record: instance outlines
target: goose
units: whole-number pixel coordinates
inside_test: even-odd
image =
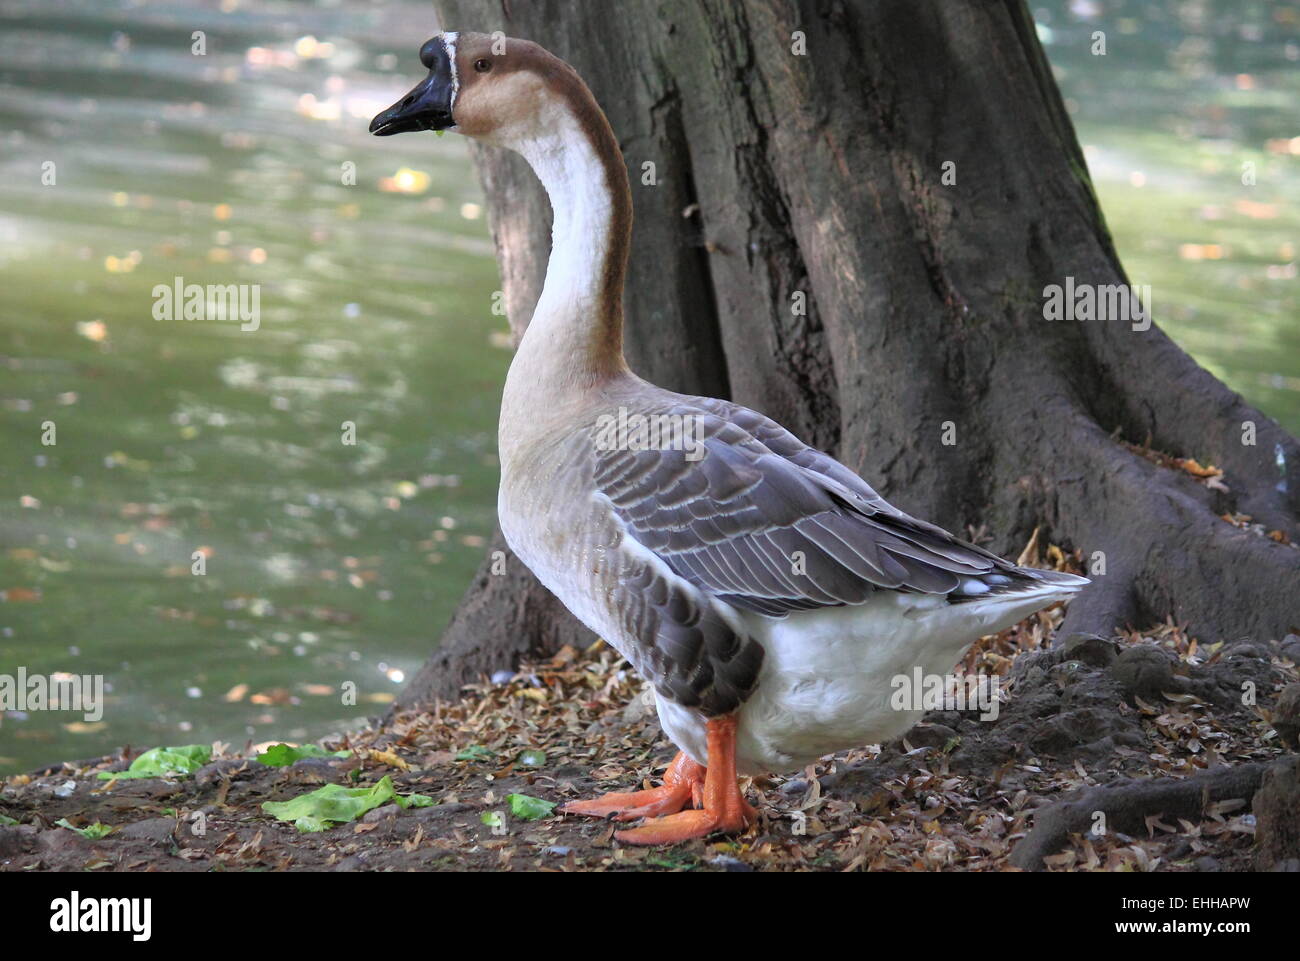
[[[894,507],[850,469],[756,411],[725,400],[677,394],[644,381],[629,369],[622,350],[623,292],[633,213],[626,166],[610,123],[573,67],[531,41],[452,31],[431,38],[419,49],[426,79],[369,124],[375,135],[444,129],[522,154],[545,187],[553,209],[552,248],[542,293],[507,374],[499,421],[499,522],[511,550],[585,625],[609,643],[652,685],[660,726],[679,750],[658,787],[568,803],[562,812],[639,823],[615,833],[621,842],[654,846],[749,829],[757,815],[741,793],[739,776],[793,771],[834,752],[883,742],[906,732],[924,713],[918,702],[893,698],[899,678],[942,677],[952,671],[971,643],[1081,590],[1086,577],[1020,567]]]

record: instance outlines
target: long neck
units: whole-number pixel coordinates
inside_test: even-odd
[[[629,247],[632,212],[626,170],[618,146],[606,119],[585,87],[575,96],[557,104],[546,134],[515,145],[537,174],[548,194],[553,211],[552,250],[541,295],[513,366],[521,376],[558,385],[590,386],[627,370],[622,351],[622,296]]]

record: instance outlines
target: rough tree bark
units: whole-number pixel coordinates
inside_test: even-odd
[[[575,64],[607,112],[625,154],[634,190],[636,225],[626,304],[628,360],[641,375],[676,390],[724,396],[761,410],[845,461],[901,508],[958,532],[987,531],[989,549],[1014,555],[1037,525],[1052,542],[1105,555],[1105,573],[1072,604],[1065,629],[1107,632],[1173,617],[1202,639],[1280,636],[1299,623],[1296,550],[1218,519],[1233,510],[1296,539],[1300,497],[1300,446],[1276,424],[1205,372],[1156,327],[1136,332],[1128,322],[1044,320],[1044,288],[1052,284],[1126,284],[1074,133],[1023,0],[653,0],[615,5],[564,0],[439,0],[442,24],[533,39]],[[587,635],[511,557],[504,577],[480,571],[435,655],[401,698],[404,705],[451,694],[468,678]],[[548,251],[549,210],[542,190],[519,157],[485,149],[478,153],[512,326],[521,331],[538,296]],[[1228,494],[1132,452],[1120,439],[1224,468]],[[805,36],[806,56],[791,53],[796,30]],[[796,291],[807,295],[806,314],[791,310]],[[955,425],[956,444],[942,443],[945,421]],[[656,185],[643,183],[645,164],[653,162]],[[1244,424],[1254,424],[1254,445],[1243,444]],[[940,181],[951,160],[957,183]]]

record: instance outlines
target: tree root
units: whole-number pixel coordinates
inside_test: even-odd
[[[1078,441],[1073,458],[1081,469],[1078,482],[1049,485],[1057,516],[1051,520],[1091,557],[1104,556],[1108,565],[1104,573],[1088,570],[1094,584],[1071,605],[1063,630],[1106,634],[1124,625],[1173,617],[1204,643],[1249,637],[1255,640],[1281,639],[1300,619],[1293,588],[1300,551],[1220,520],[1214,492],[1203,489],[1192,478],[1145,461],[1094,429],[1072,434]],[[1286,533],[1297,531],[1292,523]]]
[[[1300,757],[1292,755],[1270,766],[1264,775],[1252,805],[1257,820],[1256,833],[1256,866],[1259,870],[1282,871],[1300,871]]]
[[[1033,828],[1009,855],[1010,865],[1029,871],[1043,870],[1043,857],[1057,852],[1069,842],[1070,835],[1092,831],[1097,813],[1104,813],[1107,830],[1139,835],[1148,833],[1147,818],[1157,816],[1195,821],[1201,820],[1210,804],[1233,799],[1252,801],[1266,772],[1284,762],[1256,762],[1216,768],[1182,779],[1129,779],[1089,789],[1074,800],[1058,802],[1039,810],[1035,815]]]

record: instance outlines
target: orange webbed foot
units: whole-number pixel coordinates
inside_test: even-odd
[[[736,777],[735,748],[737,722],[734,714],[708,720],[708,765],[702,791],[695,789],[694,800],[700,809],[682,811],[657,818],[633,829],[616,832],[614,838],[625,843],[640,845],[673,844],[718,833],[741,833],[756,821],[757,813],[742,797]]]
[[[596,799],[570,802],[559,809],[561,813],[605,818],[610,817],[617,821],[624,822],[675,814],[689,806],[698,795],[704,779],[704,768],[679,751],[665,773],[663,786],[635,792],[613,792]]]
[[[653,845],[674,844],[697,838],[703,838],[713,834],[740,834],[756,821],[756,811],[741,798],[737,788],[735,802],[718,811],[707,807],[699,810],[689,810],[653,819],[638,827],[615,832],[614,837],[621,842],[638,845]]]
[[[611,817],[617,821],[628,821],[680,812],[690,804],[692,797],[691,786],[673,786],[665,785],[654,789],[623,793],[613,792],[591,800],[571,802],[560,807],[560,813],[605,818]]]

